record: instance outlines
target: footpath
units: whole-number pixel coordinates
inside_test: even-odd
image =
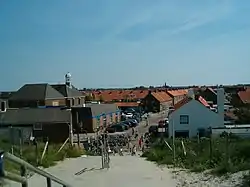
[[[56,166],[47,169],[45,170],[49,172],[66,181],[74,187],[80,187],[84,186],[89,187],[125,187],[132,186],[155,187],[153,186],[162,187],[174,187],[177,185],[176,181],[172,178],[172,174],[170,170],[166,169],[161,169],[151,162],[149,162],[137,156],[111,156],[110,169],[101,170],[101,161],[100,157],[94,156],[89,156],[73,159],[69,159],[62,162]],[[46,179],[37,175],[33,175],[29,180],[29,186],[40,187],[46,187]],[[12,182],[8,186],[15,187],[20,187],[20,184]],[[53,187],[61,187],[60,185],[53,183],[52,184]]]

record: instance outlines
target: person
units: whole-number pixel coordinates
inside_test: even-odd
[[[132,149],[132,156],[136,155],[136,145],[134,145]]]
[[[133,150],[132,151],[133,147],[133,146],[131,142],[129,142],[129,150],[131,154]]]
[[[113,152],[112,151],[110,147],[109,145],[108,148],[108,153],[109,155]]]
[[[143,143],[142,149],[142,153],[146,152],[145,151],[145,145]]]
[[[134,137],[136,140],[138,138],[139,134],[137,132]]]
[[[139,140],[138,145],[139,143],[139,149],[143,148],[142,147],[142,140],[143,142],[142,137],[140,137]]]
[[[132,127],[132,137],[134,135],[135,131],[134,127]]]
[[[149,146],[149,142],[148,137],[145,141],[146,148],[147,147]]]

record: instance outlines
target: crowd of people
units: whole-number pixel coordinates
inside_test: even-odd
[[[149,133],[146,133],[140,136],[139,135],[138,131],[134,128],[132,128],[132,135],[130,140],[128,140],[128,147],[131,154],[133,156],[137,154],[137,150],[144,152],[142,151],[144,151],[147,146],[148,148],[149,142]]]

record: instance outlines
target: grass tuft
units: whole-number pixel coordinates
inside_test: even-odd
[[[229,139],[225,138],[219,138],[213,139],[211,143],[209,138],[201,139],[198,144],[197,139],[176,139],[175,146],[176,144],[176,152],[175,163],[173,159],[173,153],[167,146],[164,142],[160,141],[156,141],[149,150],[141,156],[146,157],[147,160],[155,162],[158,164],[165,164],[169,165],[176,164],[175,166],[184,168],[194,172],[201,172],[206,170],[210,170],[212,174],[219,176],[246,170],[250,170],[250,140],[246,139],[240,139],[236,137],[230,137]],[[184,155],[182,146],[180,141],[184,141],[187,154]],[[245,182],[250,185],[250,174],[244,177]],[[172,144],[171,140],[166,139],[171,146]]]

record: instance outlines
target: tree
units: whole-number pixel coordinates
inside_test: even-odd
[[[243,124],[250,124],[250,109],[248,108],[241,108],[237,110],[236,109],[235,114],[238,118],[236,121],[236,123]]]

